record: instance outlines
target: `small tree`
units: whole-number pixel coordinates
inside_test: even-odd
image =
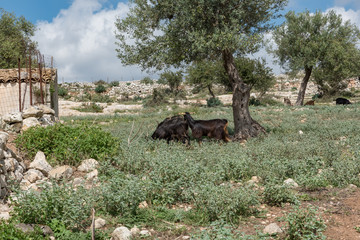
[[[4,9],[0,8],[0,68],[14,68],[18,66],[18,58],[23,58],[24,60],[27,50],[35,51],[38,44],[30,39],[34,34],[35,30],[35,26],[30,22],[26,20],[23,16],[17,17],[13,14],[5,11]]]
[[[187,68],[187,72],[186,81],[190,84],[192,84],[196,86],[201,89],[207,88],[212,98],[215,98],[215,95],[212,89],[213,89],[213,84],[217,83],[221,83],[221,81],[219,77],[223,77],[219,74],[219,72],[223,72],[224,70],[223,66],[221,66],[221,62],[217,61],[204,60],[204,61],[195,62]]]
[[[145,77],[139,82],[146,85],[153,85],[154,84],[153,80],[149,77]]]
[[[359,40],[359,29],[348,21],[343,23],[341,16],[332,11],[326,14],[319,12],[312,14],[308,11],[297,14],[291,11],[285,15],[286,21],[274,31],[273,38],[278,48],[270,51],[278,58],[281,65],[293,74],[304,71],[305,75],[302,80],[297,99],[296,105],[303,105],[306,88],[309,80],[313,72],[318,70],[318,83],[321,83],[326,75],[329,76],[337,72],[338,76],[333,76],[332,81],[336,80],[337,82],[341,81],[347,71],[351,71],[352,66],[344,64],[335,60],[336,58],[347,59],[345,62],[349,62],[353,58],[348,58],[348,52],[356,48],[356,45]],[[341,64],[341,70],[337,70],[335,64]],[[342,49],[334,53],[330,52],[335,49]]]
[[[313,78],[316,84],[321,95],[328,96],[339,94],[339,92],[347,88],[347,82],[343,80],[352,77],[356,77],[360,76],[360,50],[353,44],[349,45],[345,42],[334,42],[328,49],[324,58],[324,59],[314,71]]]
[[[95,88],[95,92],[98,93],[102,93],[106,91],[106,89],[104,85],[100,84],[96,86],[98,87]]]
[[[157,83],[166,84],[169,86],[171,92],[173,93],[177,93],[179,89],[180,84],[181,86],[183,76],[182,71],[172,72],[168,70],[161,74]]]

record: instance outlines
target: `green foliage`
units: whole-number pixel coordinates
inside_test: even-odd
[[[58,89],[58,95],[61,97],[66,97],[68,94],[68,90],[65,88],[60,86]]]
[[[36,240],[49,239],[44,237],[42,232],[39,228],[35,228],[35,231],[30,233],[25,233],[16,227],[14,222],[6,222],[2,220],[0,220],[0,240]]]
[[[106,87],[104,85],[100,84],[96,86],[95,91],[97,93],[102,93],[106,91]]]
[[[105,85],[108,83],[105,81],[100,79],[100,80],[94,82],[94,84],[98,86],[99,85]]]
[[[212,98],[214,97],[210,98],[206,100],[207,102],[207,106],[210,107],[222,106],[223,105],[219,98],[215,97],[217,98]]]
[[[167,98],[166,100],[166,95],[165,90],[158,88],[160,89],[156,88],[153,91],[153,92],[150,99],[146,100],[144,104],[145,107],[152,107],[159,106],[159,105],[168,103]]]
[[[273,183],[274,184],[267,184],[263,193],[263,198],[264,202],[271,206],[281,206],[281,204],[286,203],[296,203],[297,201],[295,194],[286,186],[282,185],[278,185]]]
[[[67,229],[65,223],[62,222],[55,218],[56,219],[52,219],[51,224],[50,222],[49,227],[53,230],[54,236],[56,239],[63,240],[74,240],[72,239],[81,240],[86,240],[91,239],[91,233],[90,231],[86,232],[78,231],[72,231]],[[109,238],[110,237],[105,235],[107,234],[97,231],[95,231],[95,239],[104,240]]]
[[[32,41],[31,38],[34,34],[36,29],[34,25],[29,21],[26,20],[23,16],[17,17],[12,13],[6,12],[4,9],[0,8],[0,68],[18,68],[18,58],[26,59],[25,55],[28,50],[35,51],[37,46],[36,42]]]
[[[247,189],[233,189],[229,186],[216,186],[211,184],[208,184],[201,186],[201,189],[195,189],[196,194],[193,195],[195,206],[202,212],[206,214],[208,220],[213,221],[220,219],[225,220],[229,222],[237,222],[240,215],[244,216],[248,216],[255,210],[250,207],[257,205],[259,201],[258,197],[253,190]]]
[[[203,230],[199,233],[195,234],[191,239],[202,240],[211,240],[209,239],[216,240],[247,240],[254,239],[250,237],[252,236],[247,236],[238,231],[235,227],[231,225],[226,223],[225,221],[220,220],[212,223],[211,223],[210,227],[205,230]]]
[[[358,76],[359,70],[360,51],[356,45],[360,39],[360,31],[356,26],[349,21],[343,22],[342,18],[333,11],[326,13],[317,12],[313,15],[308,11],[296,14],[295,12],[291,11],[285,15],[286,21],[274,31],[273,37],[278,49],[269,50],[278,58],[281,65],[294,74],[305,69],[306,79],[309,79],[312,74],[316,83],[323,94],[331,95],[344,88],[345,86],[342,80],[351,76]]]
[[[167,84],[169,87],[171,92],[177,92],[179,89],[180,84],[181,86],[183,75],[181,71],[174,72],[168,71],[166,71],[162,73],[159,78],[158,83],[165,84]]]
[[[145,77],[139,82],[146,85],[153,85],[154,83],[154,81],[149,77]]]
[[[146,194],[143,182],[137,178],[129,179],[122,177],[117,176],[110,179],[106,186],[102,188],[102,206],[104,206],[104,210],[114,216],[121,215],[135,215],[138,209],[139,203],[145,200]]]
[[[109,84],[110,87],[118,87],[119,85],[119,81],[111,81]]]
[[[210,5],[208,2],[184,0],[168,3],[150,3],[144,0],[140,0],[133,3],[129,16],[123,19],[119,19],[115,22],[118,32],[116,36],[119,48],[116,50],[121,61],[125,64],[139,64],[143,69],[152,68],[161,69],[165,67],[215,57],[220,57],[225,50],[242,54],[252,52],[257,46],[259,42],[259,33],[272,26],[267,22],[276,16],[276,12],[282,9],[287,1],[283,0],[245,1],[230,1],[225,4],[222,0],[213,1]],[[131,45],[125,40],[129,38],[136,40],[134,45]],[[162,36],[156,33],[162,31]]]
[[[57,219],[70,229],[86,229],[90,223],[91,209],[95,201],[95,199],[98,195],[93,193],[93,192],[80,187],[75,190],[71,187],[65,184],[61,184],[59,185],[54,182],[52,184],[44,183],[41,192],[18,192],[16,195],[18,200],[14,202],[14,211],[16,218],[20,220],[24,223],[34,224],[43,224],[47,225],[52,223],[53,219]]]
[[[109,103],[114,102],[114,101],[109,95],[97,94],[93,94],[88,96],[90,101],[94,102]]]
[[[285,239],[290,240],[303,240],[301,239],[313,240],[326,239],[325,235],[323,235],[323,231],[325,230],[326,226],[321,218],[317,213],[317,209],[310,207],[304,209],[298,208],[300,207],[295,207],[292,212],[290,212],[283,220],[287,221],[288,227],[287,225],[286,235]]]
[[[251,59],[244,57],[237,57],[235,60],[235,64],[239,72],[241,79],[248,85],[261,93],[261,95],[264,95],[268,89],[272,87],[276,83],[275,78],[272,72],[271,68],[267,67],[264,59]],[[187,82],[193,84],[201,88],[208,88],[211,95],[214,96],[211,90],[213,83],[218,83],[224,86],[228,89],[232,90],[232,82],[230,81],[221,61],[205,61],[197,62],[190,66],[188,68]]]
[[[82,112],[93,112],[98,113],[103,112],[103,107],[102,107],[99,105],[95,103],[83,103],[80,107],[76,108],[73,108],[76,110]]]
[[[38,151],[43,151],[47,157],[47,159],[50,163],[57,164],[67,164],[76,166],[83,160],[90,157],[100,160],[106,156],[111,156],[115,154],[119,148],[119,143],[117,139],[111,136],[111,134],[100,129],[101,128],[86,125],[74,126],[69,126],[61,124],[45,127],[47,128],[40,127],[30,128],[17,137],[16,142],[18,148],[26,152],[30,158],[33,158]]]

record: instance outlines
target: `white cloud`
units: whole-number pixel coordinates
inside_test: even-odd
[[[344,21],[346,21],[350,20],[351,22],[359,27],[360,27],[360,9],[356,11],[352,10],[353,9],[346,10],[342,7],[335,7],[326,10],[326,13],[332,10],[336,12],[336,13],[341,15]],[[360,1],[359,2],[360,4]]]
[[[335,6],[338,6],[345,7],[345,6],[357,9],[360,9],[360,1],[358,0],[335,0],[334,3]]]
[[[61,10],[59,14],[50,22],[37,22],[38,29],[33,39],[38,42],[39,48],[43,54],[53,56],[55,61],[55,65],[58,69],[59,79],[69,82],[76,81],[95,81],[100,79],[112,81],[113,80],[136,80],[148,75],[142,72],[138,66],[130,66],[124,67],[116,56],[115,33],[116,28],[114,23],[117,17],[125,17],[129,10],[128,4],[120,3],[113,9],[103,8],[104,0],[75,0],[69,8]]]

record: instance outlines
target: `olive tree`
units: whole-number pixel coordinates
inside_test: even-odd
[[[359,29],[348,21],[343,22],[341,16],[332,11],[325,13],[317,12],[313,15],[308,11],[296,14],[295,12],[291,11],[285,15],[286,21],[274,31],[273,36],[274,41],[278,48],[270,50],[279,60],[280,63],[285,69],[294,74],[304,70],[305,75],[301,82],[296,105],[303,105],[305,93],[308,82],[314,71],[318,72],[318,79],[322,78],[326,75],[331,76],[336,68],[341,65],[342,70],[336,73],[351,71],[351,66],[342,61],[334,61],[338,56],[332,52],[335,48],[341,51],[336,52],[342,59],[347,58],[346,62],[352,61],[348,54],[350,49],[355,49],[356,44],[359,40]],[[337,75],[335,80],[340,82],[345,75]]]
[[[249,110],[250,86],[243,81],[235,64],[235,57],[244,55],[253,52],[258,48],[262,33],[272,27],[270,20],[278,16],[277,12],[285,6],[288,0],[216,0],[208,1],[200,0],[196,1],[192,0],[132,0],[130,12],[127,17],[116,21],[117,33],[117,55],[123,64],[138,64],[144,69],[162,69],[166,67],[176,67],[205,59],[222,59],[223,66],[226,71],[233,90],[233,101],[232,105],[234,121],[234,139],[241,139],[256,136],[266,130],[257,122],[251,118]]]
[[[228,89],[232,89],[232,85],[224,68],[222,61],[214,61],[204,60],[200,62],[195,62],[187,68],[187,82],[195,85],[201,88],[207,88],[214,99],[215,95],[212,90],[212,85],[215,83],[220,84],[224,86]],[[267,67],[264,59],[252,59],[245,57],[235,57],[235,63],[236,67],[239,72],[240,76],[245,83],[252,89],[257,90],[261,95],[265,94],[267,90],[275,84],[276,80],[271,68]]]
[[[30,39],[34,34],[35,30],[35,26],[30,22],[26,20],[23,16],[17,17],[13,14],[6,11],[0,8],[0,68],[14,68],[18,66],[18,58],[25,58],[26,52],[28,50],[36,50],[36,43]]]

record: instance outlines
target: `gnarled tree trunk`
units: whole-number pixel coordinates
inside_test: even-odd
[[[249,105],[250,93],[251,87],[244,83],[240,77],[238,70],[236,69],[234,59],[232,53],[226,50],[223,53],[224,66],[227,72],[233,87],[233,96],[232,103],[234,122],[234,133],[233,140],[239,140],[246,139],[250,137],[256,137],[261,133],[265,133],[265,130],[258,122],[251,118],[249,110]]]
[[[298,106],[302,106],[304,102],[305,93],[307,85],[311,75],[312,71],[312,67],[305,67],[305,75],[301,83],[297,99],[296,104]]]

